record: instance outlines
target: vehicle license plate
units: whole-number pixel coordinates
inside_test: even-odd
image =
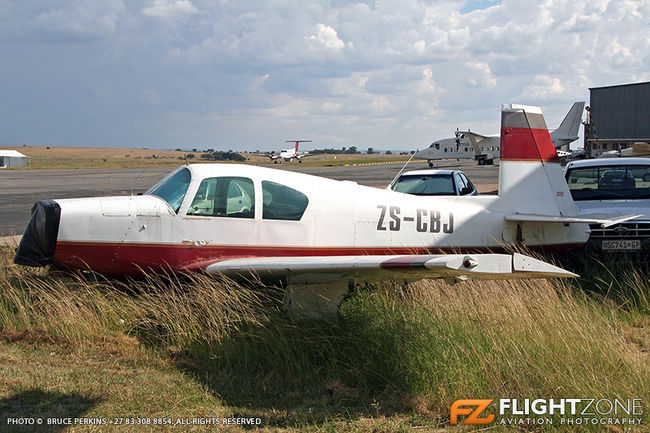
[[[641,250],[641,244],[640,240],[603,240],[601,246],[602,250]]]

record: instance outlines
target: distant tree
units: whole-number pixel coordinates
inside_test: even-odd
[[[416,153],[413,149],[411,152],[410,150],[410,154],[412,155]]]
[[[389,150],[388,150],[384,153],[387,155],[392,155],[393,153]]]
[[[195,155],[193,154],[187,154],[184,156],[188,159],[192,159],[195,158]]]
[[[241,162],[247,159],[238,153],[237,153],[230,150],[226,152],[220,151],[216,151],[212,153],[203,153],[201,156],[202,159],[218,161],[222,161],[227,160]]]
[[[369,154],[374,154],[375,152],[374,153],[374,148],[370,147],[368,148],[366,153]]]

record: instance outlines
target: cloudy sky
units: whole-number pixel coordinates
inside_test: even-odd
[[[550,128],[555,128],[575,100],[588,100],[588,88],[650,80],[650,0],[378,0],[374,1],[122,0],[85,1],[77,0],[0,0],[0,145],[54,145],[169,148],[278,149],[289,139],[312,139],[311,148],[351,146],[380,149],[412,149],[425,147],[434,139],[451,136],[457,127],[485,133],[498,133],[499,107],[503,102],[542,105]]]

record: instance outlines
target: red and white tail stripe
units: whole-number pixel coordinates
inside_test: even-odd
[[[576,216],[578,212],[569,192],[558,157],[544,119],[541,108],[511,104],[502,106],[500,150],[499,194],[517,213],[553,216]]]

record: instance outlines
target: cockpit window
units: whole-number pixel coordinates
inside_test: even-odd
[[[172,173],[165,177],[152,187],[145,194],[155,195],[166,201],[174,211],[177,213],[182,203],[190,183],[191,175],[187,168],[182,168],[182,169]]]
[[[286,220],[292,220],[297,221],[301,219],[309,202],[308,198],[302,193],[289,187],[270,181],[262,181],[263,201],[263,219]]]
[[[254,218],[255,202],[254,187],[251,179],[240,177],[216,177],[214,178],[207,178],[202,181],[192,202],[187,212],[187,215],[220,217],[241,218]]]

